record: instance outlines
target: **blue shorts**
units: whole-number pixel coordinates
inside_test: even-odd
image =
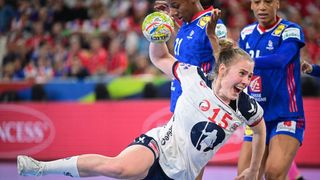
[[[284,120],[282,121],[273,121],[265,122],[266,124],[266,144],[268,145],[273,136],[281,134],[285,134],[295,138],[300,142],[300,145],[302,145],[303,139],[304,138],[305,122],[304,120]],[[248,141],[250,142],[252,141],[253,131],[249,128],[251,127],[246,126],[244,134],[244,141]]]
[[[152,166],[151,166],[147,175],[144,179],[145,180],[173,180],[167,176],[161,167],[159,163],[159,148],[157,142],[151,137],[144,134],[142,134],[142,135],[136,138],[133,143],[132,143],[128,146],[135,145],[140,145],[144,146],[148,148],[153,152],[155,160]]]

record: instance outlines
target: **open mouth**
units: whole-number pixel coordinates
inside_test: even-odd
[[[238,86],[234,86],[234,90],[238,95],[243,89],[243,88]]]

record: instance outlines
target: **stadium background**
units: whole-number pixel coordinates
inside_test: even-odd
[[[82,153],[99,153],[107,155],[115,155],[141,133],[153,127],[163,124],[170,116],[169,107],[170,81],[151,65],[148,58],[148,43],[143,36],[140,28],[143,18],[152,11],[152,1],[141,0],[0,0],[0,163],[0,179],[6,177],[14,180],[17,176],[3,176],[7,171],[8,165],[12,168],[17,154],[28,154],[40,159],[47,160]],[[320,175],[320,160],[318,153],[320,145],[319,125],[320,113],[320,80],[303,74],[302,84],[307,122],[305,141],[297,156],[298,167],[312,168],[312,178]],[[281,0],[280,16],[300,24],[305,31],[306,45],[302,52],[302,59],[314,63],[320,63],[320,0]],[[240,28],[253,21],[249,0],[221,0],[215,2],[216,6],[222,9],[224,21],[228,28],[228,37],[238,41]],[[242,129],[240,129],[210,163],[214,167],[219,165],[235,167],[242,138]]]

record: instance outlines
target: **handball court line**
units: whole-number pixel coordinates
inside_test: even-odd
[[[17,174],[16,163],[14,162],[1,162],[0,160],[0,180],[31,180],[35,179],[50,180],[71,180],[75,178],[67,177],[63,176],[51,175],[40,177],[22,177]],[[236,175],[236,167],[234,166],[215,166],[211,165],[206,167],[204,175],[203,180],[233,180]],[[318,180],[320,176],[320,167],[318,168],[300,168],[301,173],[302,173],[306,180]],[[92,178],[81,178],[84,180],[114,180],[113,178],[99,177],[96,177]]]

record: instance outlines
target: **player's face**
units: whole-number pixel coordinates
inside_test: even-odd
[[[251,0],[251,9],[253,12],[260,25],[264,26],[262,27],[267,27],[275,23],[276,21],[277,10],[279,9],[279,0]]]
[[[168,0],[169,5],[171,13],[172,16],[176,19],[181,20],[179,21],[189,22],[193,19],[192,18],[195,14],[196,13],[195,10],[196,9],[195,6],[194,2],[190,0]]]
[[[234,61],[235,62],[225,69],[225,70],[221,71],[222,75],[221,80],[221,90],[219,94],[222,95],[222,98],[228,101],[229,100],[235,100],[239,95],[249,84],[253,74],[254,63],[253,62],[246,59],[240,59],[244,57],[238,57],[238,59]]]

